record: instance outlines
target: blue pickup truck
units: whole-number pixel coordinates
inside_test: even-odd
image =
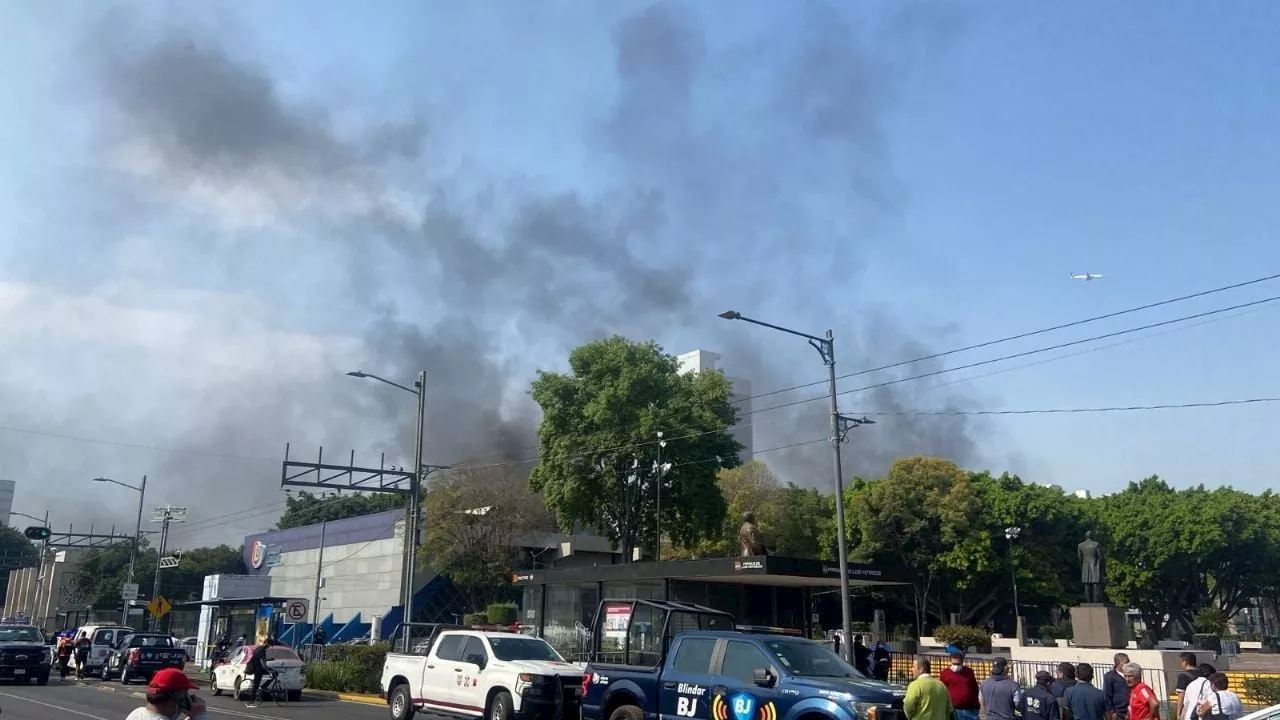
[[[726,613],[687,603],[645,600],[610,600],[602,603],[594,621],[589,658],[583,681],[582,720],[903,720],[904,688],[867,678],[826,647],[797,636],[771,632],[745,631]]]

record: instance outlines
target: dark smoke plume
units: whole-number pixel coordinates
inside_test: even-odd
[[[891,172],[883,118],[908,67],[899,55],[873,51],[885,33],[938,45],[936,17],[913,10],[880,27],[856,27],[831,7],[816,3],[789,4],[768,35],[712,43],[704,4],[634,3],[599,33],[611,34],[616,93],[609,107],[583,121],[583,142],[611,180],[576,189],[437,163],[444,149],[431,129],[446,107],[360,115],[288,92],[242,38],[183,21],[148,31],[130,15],[110,14],[93,37],[90,81],[99,112],[94,138],[105,176],[91,183],[95,203],[116,208],[113,237],[148,235],[147,260],[193,287],[253,297],[263,305],[227,312],[228,339],[242,322],[260,332],[312,327],[319,338],[275,339],[255,370],[186,380],[180,406],[166,404],[144,375],[130,379],[128,424],[110,424],[111,408],[48,425],[35,413],[7,410],[9,424],[70,429],[93,437],[141,437],[222,457],[88,448],[58,470],[79,478],[112,461],[167,478],[159,498],[200,508],[191,517],[230,517],[190,532],[190,544],[235,538],[271,523],[280,497],[278,460],[285,440],[302,456],[324,443],[328,457],[375,462],[383,449],[402,465],[411,446],[412,398],[393,389],[347,379],[341,373],[357,367],[407,384],[421,368],[428,372],[427,462],[529,460],[538,414],[525,393],[535,368],[559,366],[572,346],[610,333],[657,338],[671,353],[701,347],[722,352],[729,373],[751,379],[759,392],[822,378],[822,366],[809,348],[714,319],[725,306],[785,324],[834,323],[846,357],[884,361],[925,350],[891,319],[854,322],[845,314],[863,262],[860,250],[904,204]],[[964,419],[888,419],[861,436],[850,470],[873,475],[897,455],[935,452],[969,462],[976,454],[973,428]],[[757,448],[826,436],[824,402],[743,418],[757,425]],[[825,486],[830,476],[827,451],[812,447],[760,456],[789,480]],[[929,399],[919,391],[896,387],[843,401],[847,409],[910,409]],[[466,74],[472,63],[425,68],[417,81]],[[823,391],[821,387],[757,401],[757,408]],[[85,508],[85,516],[126,514],[114,495],[111,512]],[[29,453],[21,472],[45,472]],[[232,512],[257,505],[261,516]]]

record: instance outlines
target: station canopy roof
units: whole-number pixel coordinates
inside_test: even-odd
[[[520,585],[649,580],[662,579],[787,587],[838,587],[841,581],[838,562],[776,556],[749,556],[585,566],[514,572],[513,583]],[[856,586],[904,585],[911,582],[909,573],[905,568],[857,563],[848,563],[849,584]]]

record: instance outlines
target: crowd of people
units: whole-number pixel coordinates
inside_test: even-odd
[[[1143,669],[1123,652],[1115,654],[1113,666],[1095,686],[1094,668],[1088,664],[1060,663],[1054,673],[1042,669],[1035,674],[1033,686],[1023,687],[1009,673],[1009,660],[999,657],[993,661],[990,676],[979,685],[972,669],[966,665],[963,649],[949,645],[950,665],[934,677],[930,660],[922,657],[915,659],[903,709],[910,720],[990,720],[1160,720],[1161,698],[1143,679]],[[1174,720],[1237,720],[1244,712],[1239,696],[1228,688],[1228,677],[1207,663],[1197,664],[1195,654],[1187,652],[1181,655],[1182,671],[1178,677]]]

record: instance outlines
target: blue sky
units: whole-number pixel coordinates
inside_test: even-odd
[[[1268,40],[1280,9],[1268,3],[956,3],[790,4],[770,3],[390,2],[226,4],[182,11],[180,5],[6,4],[0,7],[0,164],[0,287],[9,286],[0,341],[15,367],[1,389],[6,427],[158,447],[192,447],[254,460],[240,461],[0,432],[0,475],[20,480],[19,506],[43,503],[37,476],[62,489],[103,464],[129,474],[168,470],[173,498],[192,492],[178,477],[269,477],[284,441],[379,449],[405,440],[395,400],[325,379],[351,363],[448,365],[486,408],[435,449],[450,460],[480,451],[479,426],[516,417],[533,367],[557,367],[570,345],[601,331],[656,338],[674,353],[698,346],[719,351],[762,392],[823,377],[811,350],[714,317],[724,307],[815,332],[835,327],[845,372],[1270,274],[1280,265],[1277,220],[1280,49]],[[1029,479],[1105,493],[1154,472],[1180,485],[1227,483],[1257,491],[1272,486],[1268,443],[1280,408],[1262,405],[1208,410],[982,418],[905,427],[890,418],[861,430],[846,456],[872,465],[959,433],[972,441],[965,464],[1018,471]],[[1000,365],[924,381],[888,400],[908,409],[1014,409],[1198,402],[1274,395],[1275,310],[1269,306],[1236,318],[931,390],[927,386],[1002,369]],[[142,84],[170,80],[150,52],[170,38],[194,38],[235,71],[262,81],[272,113],[232,112],[208,125],[213,141],[185,135],[207,96],[180,72],[169,98]],[[1274,283],[948,359],[954,365],[1278,294]],[[821,408],[757,421],[757,448],[820,435]],[[571,231],[529,221],[527,207],[559,208],[569,197],[593,244],[560,246]],[[778,457],[780,471],[801,481],[827,461],[820,444]],[[480,370],[404,348],[474,342]],[[270,480],[246,481],[236,497],[278,499]],[[393,343],[378,322],[388,316],[417,328]],[[843,399],[848,410],[880,410],[871,399]],[[1102,282],[1071,282],[1071,272],[1103,272]],[[479,239],[456,246],[437,240],[446,232]],[[451,386],[439,406],[469,397]],[[288,138],[253,125],[278,121]],[[537,250],[511,251],[527,234]],[[240,507],[215,493],[220,510]]]

